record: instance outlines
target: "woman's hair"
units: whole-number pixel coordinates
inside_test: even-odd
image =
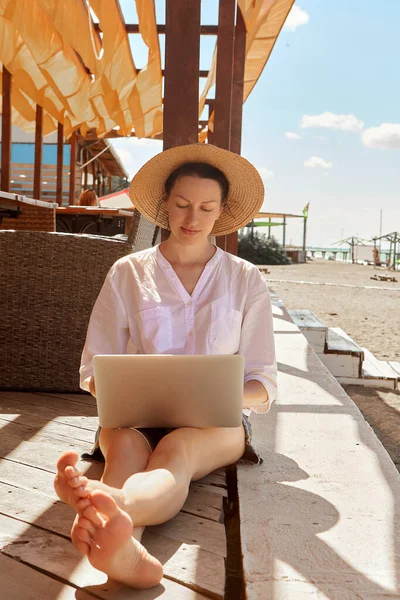
[[[98,204],[98,199],[96,194],[94,190],[90,189],[88,189],[81,192],[78,203],[79,206],[97,206]]]
[[[165,183],[165,192],[167,197],[169,196],[176,182],[180,179],[186,176],[193,176],[205,179],[210,179],[217,182],[221,191],[221,202],[222,206],[225,206],[227,202],[227,198],[229,191],[229,183],[223,172],[217,168],[206,163],[194,162],[189,162],[181,165],[170,174]]]

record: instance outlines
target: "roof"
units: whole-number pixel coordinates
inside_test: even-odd
[[[303,218],[305,217],[303,215],[299,215],[280,213],[275,213],[260,212],[254,218],[254,219],[261,218]]]
[[[113,131],[123,136],[154,137],[162,135],[162,91],[163,77],[159,35],[164,25],[156,21],[155,0],[135,0],[139,24],[125,24],[118,0],[90,0],[90,15],[86,3],[81,0],[31,0],[27,2],[10,0],[0,5],[0,61],[13,76],[13,123],[28,132],[34,132],[36,103],[44,108],[43,135],[56,131],[58,121],[64,125],[64,133],[67,138],[77,129],[84,135],[91,129],[99,138]],[[294,0],[238,0],[247,30],[244,95],[245,100],[256,83],[267,61]],[[129,40],[130,31],[137,31],[148,49],[148,63],[139,71],[132,55]],[[199,115],[215,81],[216,51],[200,99]],[[212,29],[216,35],[216,27],[210,26],[208,34]]]

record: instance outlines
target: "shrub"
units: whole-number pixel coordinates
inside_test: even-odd
[[[264,234],[248,231],[239,233],[239,238],[238,253],[240,257],[254,264],[273,265],[277,265],[290,264],[290,260],[287,256],[283,248],[273,236],[269,238]]]

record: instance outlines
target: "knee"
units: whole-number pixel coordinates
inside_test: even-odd
[[[164,460],[171,461],[177,461],[184,470],[189,469],[191,462],[191,450],[189,440],[186,436],[182,434],[184,428],[182,428],[173,431],[162,438],[158,444],[154,452],[156,454]]]
[[[121,461],[121,459],[134,456],[136,460],[140,459],[146,466],[151,454],[150,448],[144,437],[136,431],[126,428],[127,429],[102,429],[100,436],[100,446],[107,462]]]

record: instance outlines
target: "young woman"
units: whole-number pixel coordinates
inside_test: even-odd
[[[150,353],[186,354],[241,354],[246,358],[243,403],[244,411],[268,412],[276,392],[276,369],[270,300],[265,282],[255,266],[223,251],[209,241],[210,236],[228,234],[247,224],[260,209],[264,194],[262,182],[255,168],[242,157],[210,145],[195,144],[167,150],[149,161],[132,180],[130,191],[132,202],[144,216],[170,232],[169,238],[158,246],[120,259],[110,270],[93,310],[82,357],[81,386],[95,395],[92,365],[92,357],[97,354]],[[139,544],[144,527],[164,522],[176,515],[185,502],[191,481],[245,457],[257,463],[257,456],[251,446],[251,433],[246,414],[242,426],[235,428],[196,429],[183,427],[173,430],[147,429],[101,429],[98,443],[106,462],[102,482],[88,481],[75,467],[79,456],[73,452],[64,452],[59,461],[55,487],[59,497],[78,511],[71,534],[73,542],[97,569],[104,571],[109,577],[135,587],[150,587],[158,584],[162,576],[162,565]]]

